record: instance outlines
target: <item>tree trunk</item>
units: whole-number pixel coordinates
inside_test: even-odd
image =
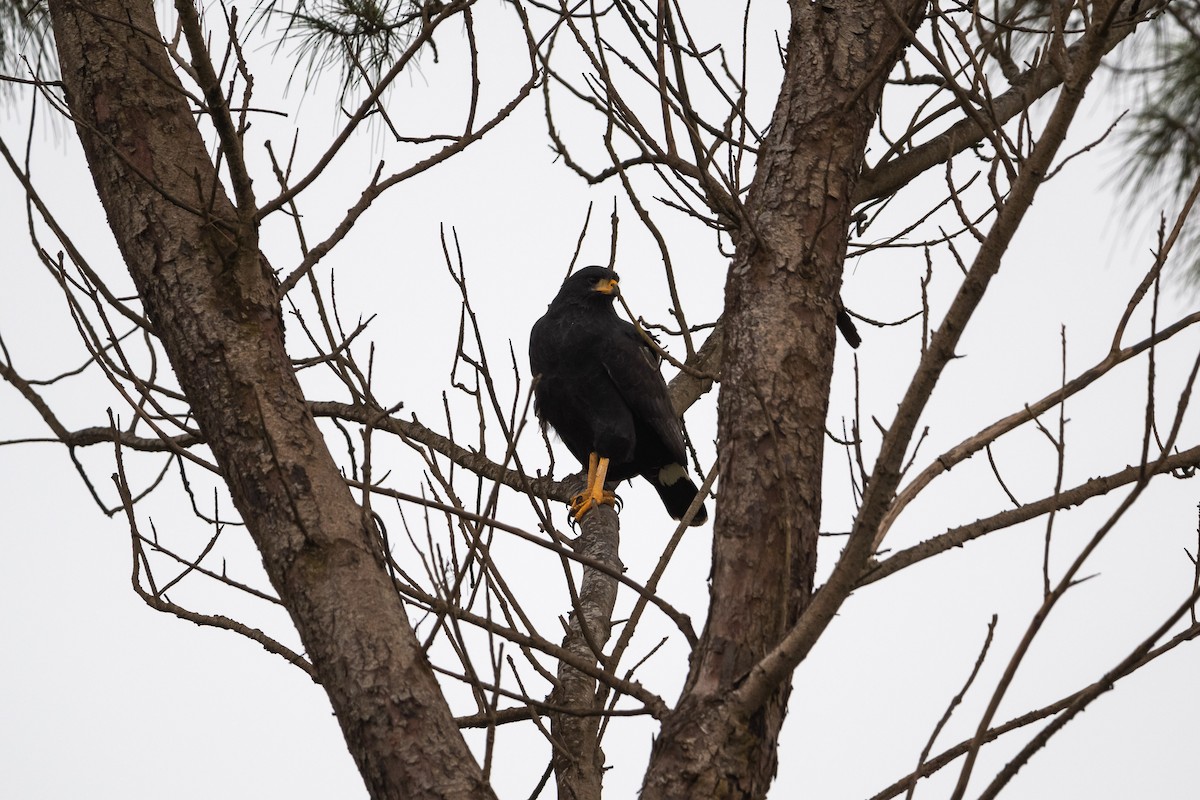
[[[553,761],[559,800],[601,800],[605,757],[597,739],[601,716],[556,713],[551,715],[552,733],[560,747],[553,748]],[[585,565],[578,591],[578,605],[571,613],[563,646],[583,659],[597,661],[610,637],[618,583],[613,576]],[[619,555],[619,531],[617,513],[612,506],[602,505],[588,512],[580,522],[581,534],[573,545],[577,553],[604,564],[616,571],[624,570]],[[580,709],[597,710],[596,679],[564,663],[560,663],[557,676],[559,684],[551,699],[557,705]]]
[[[146,309],[238,509],[262,555],[267,574],[289,612],[336,713],[351,752],[373,798],[478,798],[492,796],[452,717],[382,565],[375,540],[306,406],[285,348],[282,315],[271,270],[258,249],[254,208],[245,206],[249,183],[239,186],[240,209],[226,197],[188,103],[168,59],[150,0],[83,2],[50,1],[50,10],[69,106],[111,228]]]
[[[655,743],[642,798],[762,798],[777,770],[776,748],[791,683],[784,681],[762,704],[737,708],[728,695],[793,624],[811,596],[821,509],[823,443],[836,337],[835,319],[855,187],[883,85],[905,44],[903,30],[882,2],[812,3],[793,0],[784,82],[747,200],[747,217],[727,279],[718,439],[721,482],[714,533],[714,560],[709,615],[680,701]],[[912,28],[922,3],[896,4]]]

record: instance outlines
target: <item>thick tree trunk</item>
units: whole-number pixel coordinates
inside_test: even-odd
[[[855,186],[884,82],[904,46],[903,30],[882,2],[812,3],[793,0],[784,82],[747,202],[747,219],[727,280],[718,439],[721,482],[715,526],[713,575],[709,615],[681,700],[655,744],[642,798],[763,798],[776,771],[776,746],[791,684],[785,682],[756,707],[735,707],[728,695],[795,621],[811,596],[821,507],[823,443],[836,336],[835,319]],[[911,25],[921,2],[896,3]]]
[[[52,0],[50,9],[69,105],[109,222],[146,309],[250,533],[261,552],[266,571],[289,612],[333,706],[350,748],[373,798],[478,798],[492,796],[452,717],[410,627],[404,609],[383,568],[372,535],[306,407],[284,346],[283,322],[271,271],[259,252],[252,208],[235,208],[225,194],[163,46],[151,0],[74,3]]]

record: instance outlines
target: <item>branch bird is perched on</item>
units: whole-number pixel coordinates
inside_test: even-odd
[[[680,420],[673,411],[655,353],[633,325],[618,318],[612,303],[618,294],[618,275],[610,269],[592,266],[569,275],[543,317],[536,322],[531,331],[529,353],[534,382],[535,410],[543,425],[549,424],[589,473],[584,491],[574,499],[571,506],[576,521],[597,504],[613,504],[616,496],[604,490],[605,481],[622,481],[639,474],[654,487],[671,517],[681,519],[699,491],[687,475],[685,449]],[[707,512],[702,504],[690,523],[696,526],[707,521]]]

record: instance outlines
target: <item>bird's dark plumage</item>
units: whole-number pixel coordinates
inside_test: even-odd
[[[685,447],[680,423],[671,406],[666,385],[658,369],[658,359],[634,326],[618,317],[612,304],[617,292],[617,273],[602,267],[587,267],[569,276],[543,316],[531,330],[529,354],[534,383],[535,411],[543,423],[552,426],[569,450],[589,471],[589,490],[595,491],[590,504],[582,494],[576,505],[578,518],[600,499],[603,480],[621,481],[639,474],[653,485],[671,516],[680,520],[699,491],[687,475]],[[702,524],[708,517],[702,505],[691,524]],[[599,461],[599,488],[592,486]]]

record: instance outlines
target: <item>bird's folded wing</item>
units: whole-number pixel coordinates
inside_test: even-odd
[[[681,463],[687,463],[680,422],[672,409],[666,384],[655,364],[657,357],[649,348],[634,327],[627,323],[614,335],[607,338],[601,356],[604,367],[636,419],[656,433],[667,450]]]

